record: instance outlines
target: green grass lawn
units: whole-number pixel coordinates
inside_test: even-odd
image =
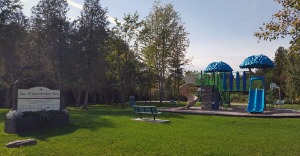
[[[51,155],[55,156],[66,155],[81,156],[85,155],[89,156],[94,155],[195,155],[281,155],[299,155],[300,151],[300,118],[293,119],[285,118],[281,119],[259,118],[245,118],[195,115],[168,113],[163,113],[157,118],[170,120],[170,123],[163,124],[135,121],[130,119],[138,116],[131,108],[123,109],[117,107],[95,106],[90,106],[88,111],[83,111],[76,108],[68,108],[71,116],[71,122],[69,126],[62,128],[18,135],[4,133],[4,119],[7,109],[0,109],[0,155],[26,155],[30,156],[39,155]],[[5,148],[6,143],[18,139],[25,139],[27,138],[33,138],[38,141],[38,145],[12,149]],[[147,117],[152,118],[152,116]]]

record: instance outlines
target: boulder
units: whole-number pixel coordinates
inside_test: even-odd
[[[6,147],[9,148],[16,148],[22,146],[36,145],[37,143],[37,141],[33,139],[27,139],[25,140],[18,140],[7,143]]]

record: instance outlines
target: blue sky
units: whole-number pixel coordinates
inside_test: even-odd
[[[182,20],[185,24],[186,29],[189,33],[190,45],[187,51],[187,58],[192,58],[192,66],[187,66],[186,69],[191,70],[204,70],[208,64],[212,62],[222,61],[227,63],[236,71],[241,71],[238,66],[247,56],[254,55],[263,54],[273,59],[275,52],[280,45],[288,49],[289,45],[289,38],[276,40],[271,42],[265,41],[258,42],[257,38],[254,37],[254,32],[259,30],[259,28],[263,23],[271,20],[274,13],[281,9],[281,6],[272,0],[160,0],[164,3],[172,3],[176,11],[180,13]],[[125,13],[134,13],[135,11],[139,12],[141,19],[148,15],[152,7],[154,0],[100,0],[101,6],[108,9],[108,16],[122,19]],[[67,0],[69,4],[70,10],[67,15],[71,18],[75,18],[79,16],[83,4],[83,0]],[[37,4],[39,0],[21,0],[24,5],[24,12],[26,16],[30,16],[30,11],[31,7]]]

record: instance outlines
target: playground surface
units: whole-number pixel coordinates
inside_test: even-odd
[[[201,107],[190,107],[188,110],[186,107],[182,107],[164,108],[159,109],[159,111],[164,112],[170,112],[179,113],[190,114],[209,115],[225,116],[242,117],[250,117],[269,118],[300,118],[300,112],[299,110],[289,109],[279,108],[281,107],[275,108],[267,108],[264,112],[260,113],[250,113],[246,111],[246,105],[238,105],[234,106],[225,108],[221,108],[218,110],[201,110]]]

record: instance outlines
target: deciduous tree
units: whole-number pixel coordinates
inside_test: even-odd
[[[143,57],[149,69],[158,75],[158,80],[157,85],[159,92],[159,96],[160,104],[164,100],[165,88],[165,80],[169,71],[170,67],[178,69],[185,63],[184,59],[185,53],[189,43],[187,37],[187,33],[184,27],[184,23],[181,21],[180,14],[174,10],[173,4],[167,4],[163,5],[160,1],[155,1],[152,10],[146,18],[144,24],[144,28],[141,32],[140,39],[143,46],[142,51]],[[172,66],[170,63],[172,59]]]
[[[139,63],[138,62],[138,38],[140,28],[142,22],[139,21],[139,16],[137,12],[132,15],[130,14],[125,14],[124,19],[123,17],[124,22],[119,22],[116,18],[116,26],[112,28],[112,32],[110,38],[110,43],[111,51],[107,57],[107,62],[109,63],[110,69],[108,72],[109,76],[110,77],[115,79],[114,83],[117,87],[120,93],[120,97],[121,101],[123,107],[125,107],[125,98],[135,85],[134,80],[135,79],[136,67]]]
[[[279,38],[283,38],[287,36],[291,36],[291,42],[290,40],[291,45],[288,52],[287,56],[285,69],[286,71],[286,84],[285,86],[287,90],[289,96],[293,99],[300,95],[300,91],[294,86],[300,86],[300,81],[297,80],[300,76],[300,72],[298,71],[299,67],[300,57],[300,4],[299,0],[273,0],[282,5],[283,8],[273,15],[273,17],[271,21],[267,23],[263,23],[263,27],[260,28],[260,32],[256,32],[255,35],[258,39],[269,40],[271,41]],[[277,59],[277,64],[280,65],[278,61]],[[283,73],[277,73],[280,74],[285,74]],[[285,60],[280,60],[283,61]],[[280,62],[283,63],[285,62]]]

